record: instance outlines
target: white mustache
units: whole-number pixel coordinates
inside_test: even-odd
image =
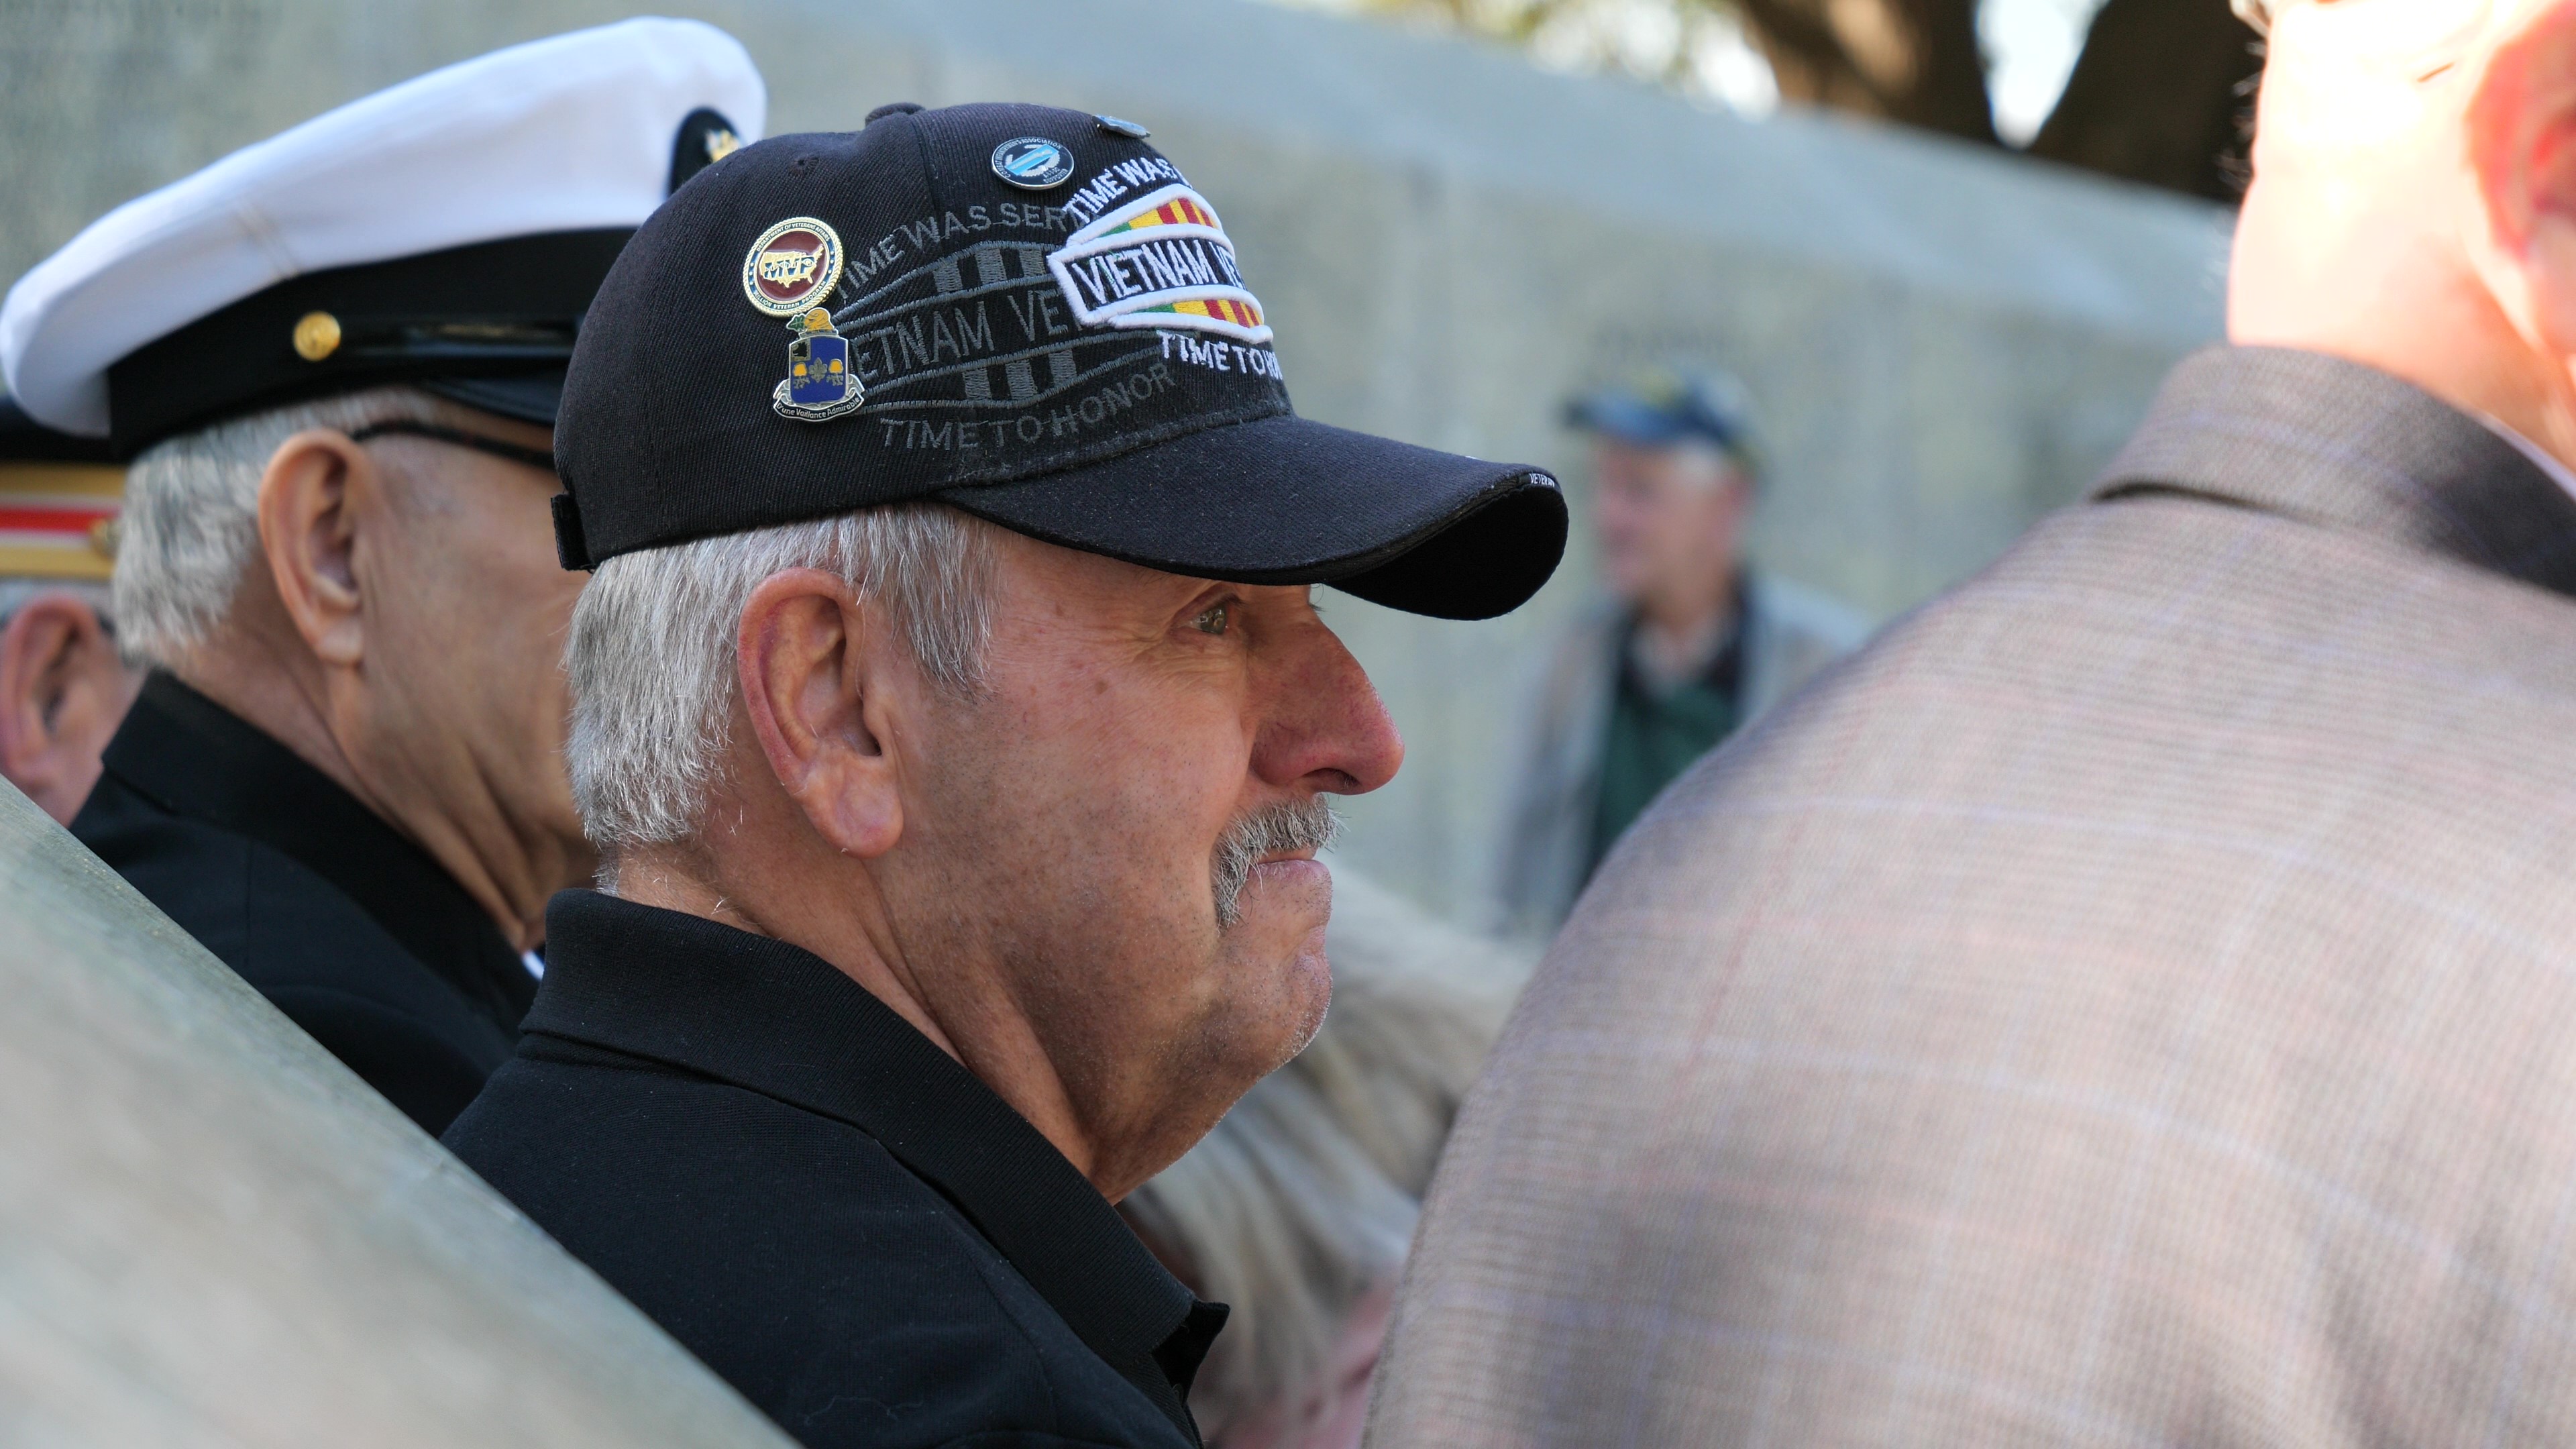
[[[1270,854],[1329,848],[1340,832],[1342,819],[1321,796],[1300,804],[1285,802],[1255,810],[1230,826],[1218,844],[1212,860],[1212,881],[1219,929],[1231,930],[1241,919],[1240,895],[1255,864]]]

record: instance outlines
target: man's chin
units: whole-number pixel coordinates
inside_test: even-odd
[[[1242,1002],[1267,1001],[1254,1011],[1271,1020],[1288,1048],[1279,1061],[1301,1048],[1316,1028],[1330,999],[1331,980],[1324,933],[1331,913],[1332,881],[1328,869],[1314,860],[1283,860],[1255,866],[1239,898],[1241,915],[1234,926],[1224,932],[1222,949]]]
[[[1232,948],[1239,953],[1267,956],[1266,945],[1282,953],[1299,950],[1306,938],[1322,930],[1330,917],[1333,883],[1328,869],[1317,860],[1287,859],[1253,865],[1237,898],[1237,921],[1224,932]]]

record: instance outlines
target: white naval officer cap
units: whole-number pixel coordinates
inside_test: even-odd
[[[550,424],[579,319],[626,238],[691,174],[759,136],[766,117],[765,84],[742,45],[700,21],[640,18],[518,45],[431,72],[321,115],[111,211],[19,280],[0,307],[0,366],[10,393],[34,420],[78,437],[108,437],[120,457],[168,435],[281,403],[403,381],[509,416]]]

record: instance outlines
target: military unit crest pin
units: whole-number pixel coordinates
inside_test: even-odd
[[[811,217],[793,217],[775,224],[752,246],[745,261],[741,285],[755,309],[789,321],[788,374],[773,390],[772,407],[782,417],[804,422],[823,422],[849,414],[865,403],[865,389],[852,368],[848,341],[839,335],[827,304],[841,277],[845,256],[841,240],[829,225]]]

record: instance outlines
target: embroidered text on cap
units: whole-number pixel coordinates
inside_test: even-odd
[[[1273,334],[1257,298],[1244,286],[1231,244],[1211,206],[1187,184],[1171,184],[1116,209],[1076,231],[1046,259],[1081,324],[1126,329],[1187,329],[1218,334],[1249,343],[1269,342]]]
[[[1072,178],[1076,164],[1070,151],[1058,143],[1042,137],[1021,137],[1003,143],[992,152],[992,168],[997,176],[1009,184],[1028,190],[1049,190]]]
[[[791,217],[772,226],[753,244],[745,259],[742,282],[745,294],[757,309],[774,316],[786,317],[800,314],[830,292],[840,279],[845,253],[837,233],[826,223],[810,217]]]

